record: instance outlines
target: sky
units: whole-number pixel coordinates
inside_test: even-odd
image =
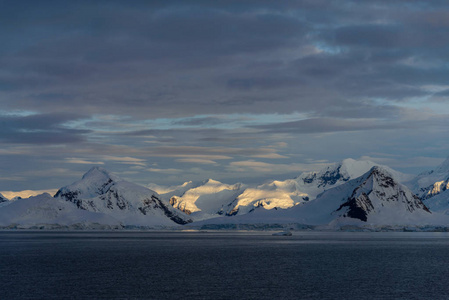
[[[93,166],[101,166],[128,180],[141,184],[173,185],[210,178],[229,183],[262,183],[269,179],[287,179],[347,158],[368,159],[407,173],[414,173],[433,168],[449,156],[449,141],[446,137],[449,125],[449,5],[447,1],[320,1],[208,1],[5,1],[0,1],[0,191],[55,189],[72,183]]]

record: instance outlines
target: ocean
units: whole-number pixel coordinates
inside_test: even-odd
[[[75,231],[0,231],[0,299],[449,299],[449,235],[445,233],[389,232],[293,232],[293,236],[272,236],[270,232],[185,232],[163,231],[156,232],[142,231],[95,232]]]

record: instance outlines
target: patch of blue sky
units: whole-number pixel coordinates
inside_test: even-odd
[[[201,115],[185,118],[163,119],[147,120],[148,124],[158,127],[154,129],[168,129],[191,128],[202,128],[227,129],[236,129],[244,127],[260,125],[266,125],[294,121],[307,118],[304,114],[296,113],[290,114],[238,114],[216,115],[211,114],[205,115]]]
[[[108,115],[109,116],[95,115],[88,119],[73,120],[64,124],[69,128],[84,129],[88,129],[96,131],[109,132],[122,132],[144,130],[150,129],[159,130],[184,129],[192,128],[193,129],[203,128],[222,129],[231,130],[250,126],[265,125],[301,120],[307,118],[306,115],[299,113],[293,113],[289,114],[235,114],[219,115],[213,114],[197,115],[192,117],[180,118],[158,118],[154,119],[138,120],[128,117]]]
[[[331,46],[327,44],[323,43],[314,43],[315,48],[321,52],[328,54],[335,55],[342,53],[343,51],[341,47]]]
[[[407,108],[414,109],[418,111],[429,111],[437,115],[449,114],[449,104],[448,106],[449,101],[443,101],[435,100],[433,95],[426,95],[424,96],[420,96],[409,98],[403,102],[400,101],[393,104],[396,106]],[[391,101],[383,99],[375,99],[376,103],[380,105],[392,105]]]
[[[38,114],[37,112],[26,110],[0,110],[0,116],[11,116],[24,117]]]

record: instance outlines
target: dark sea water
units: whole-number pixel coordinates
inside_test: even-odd
[[[242,233],[138,232],[46,232],[0,231],[0,299],[449,299],[449,235],[444,233],[350,233],[296,232],[290,237],[273,236],[269,233]]]

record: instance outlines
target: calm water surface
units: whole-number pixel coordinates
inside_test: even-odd
[[[345,233],[297,232],[291,237],[275,237],[268,233],[254,233],[120,232],[40,232],[2,231],[0,235],[0,299],[449,299],[449,235],[445,233]]]

